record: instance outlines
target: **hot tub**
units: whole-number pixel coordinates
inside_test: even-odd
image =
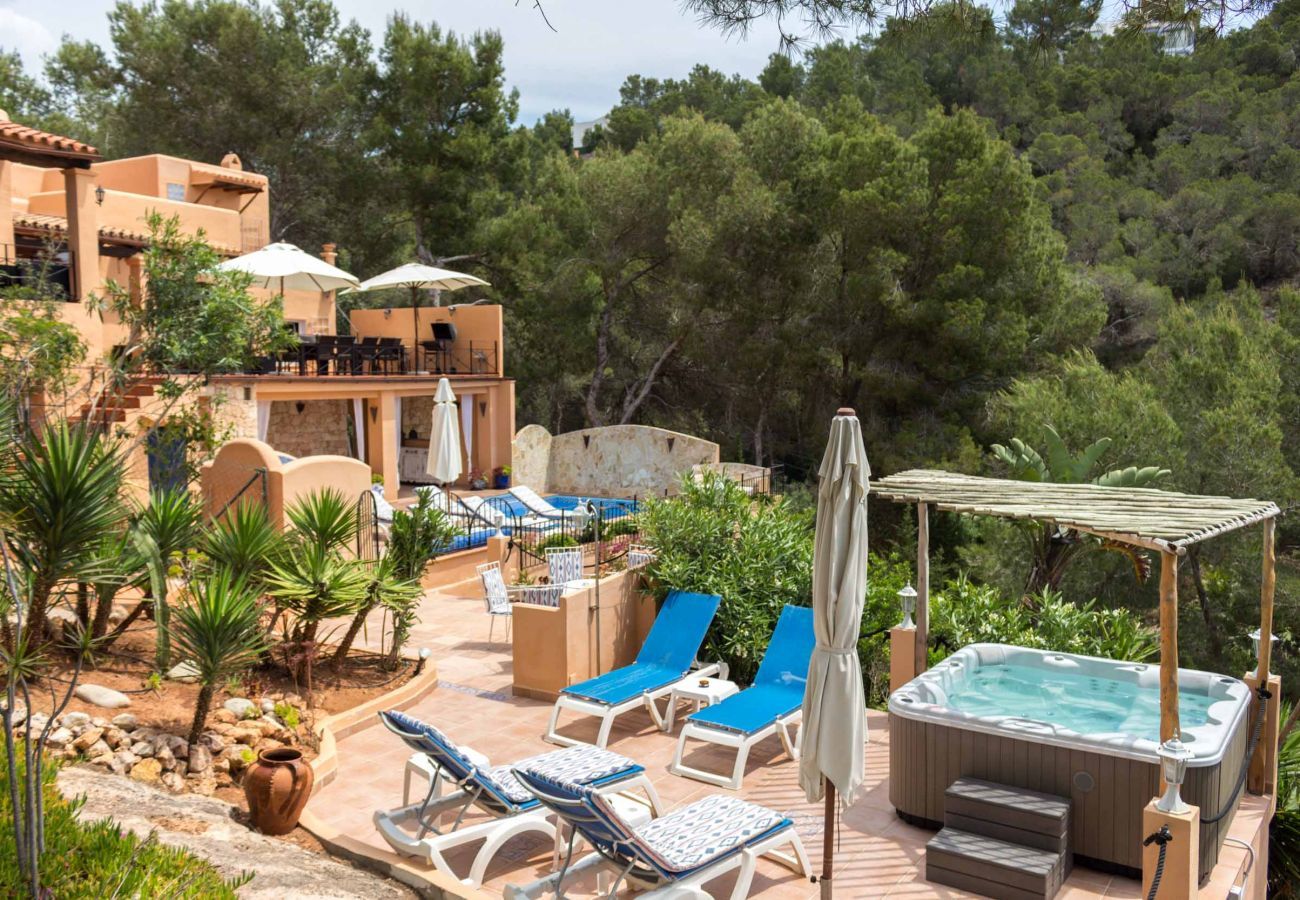
[[[890,799],[902,819],[935,829],[942,825],[945,788],[965,775],[1071,798],[1071,846],[1079,863],[1131,875],[1141,873],[1141,810],[1161,789],[1156,749],[1159,743],[1159,665],[1138,664],[995,644],[967,646],[890,696]],[[1182,740],[1194,753],[1182,791],[1185,800],[1201,808],[1202,819],[1216,815],[1230,800],[1246,753],[1249,687],[1238,679],[1198,671],[1179,670],[1179,700]],[[1201,827],[1201,879],[1213,868],[1232,817],[1228,815],[1216,824]]]

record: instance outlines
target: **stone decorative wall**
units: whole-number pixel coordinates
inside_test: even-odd
[[[296,457],[319,455],[352,456],[348,438],[351,416],[351,401],[345,400],[277,401],[272,401],[266,442],[280,452]],[[303,411],[298,413],[297,403],[302,401]]]
[[[426,440],[430,438],[430,431],[432,423],[433,395],[428,395],[402,397],[402,434],[405,438],[414,427],[417,434],[417,438]]]
[[[255,399],[244,400],[244,388],[237,386],[213,386],[210,390],[213,396],[216,413],[219,422],[231,429],[228,438],[257,438],[257,404]]]
[[[514,480],[542,492],[629,498],[659,495],[675,491],[682,474],[691,472],[694,466],[716,464],[719,460],[719,445],[693,436],[647,426],[623,425],[581,430],[552,436],[542,426],[530,425],[517,433],[513,449]]]

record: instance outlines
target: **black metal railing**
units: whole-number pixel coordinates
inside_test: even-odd
[[[546,564],[546,550],[550,548],[577,547],[584,549],[584,565],[594,570],[597,565],[605,565],[626,555],[628,545],[639,541],[640,535],[637,519],[639,502],[635,499],[615,500],[604,499],[592,501],[593,510],[587,511],[585,503],[572,510],[560,510],[558,516],[544,516],[536,514],[514,514],[510,516],[509,534],[511,546],[517,550],[521,567]],[[598,562],[595,546],[601,544]]]
[[[49,249],[42,254],[29,247],[20,247],[14,244],[0,243],[0,299],[51,300],[68,301],[74,297],[73,286],[74,252],[62,247]]]
[[[408,374],[447,375],[500,375],[501,371],[498,343],[494,341],[461,341],[439,349],[421,346],[412,355],[412,348],[396,338],[380,338],[349,335],[305,335],[294,348],[277,355],[259,358],[246,375],[292,375],[322,377]]]

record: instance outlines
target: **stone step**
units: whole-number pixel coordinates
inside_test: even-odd
[[[1068,839],[1070,823],[1070,800],[1058,796],[1004,785],[973,778],[962,778],[953,782],[945,792],[945,824],[963,831],[980,834],[1053,852],[1068,852]]]
[[[1050,900],[1060,891],[1067,874],[1066,853],[1046,851],[945,826],[926,846],[926,880],[999,900]]]

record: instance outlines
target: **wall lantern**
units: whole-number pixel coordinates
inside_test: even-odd
[[[1183,801],[1180,795],[1180,788],[1185,778],[1188,762],[1195,754],[1176,737],[1172,737],[1160,745],[1157,751],[1163,778],[1166,784],[1165,792],[1157,802],[1157,809],[1163,812],[1179,814],[1185,813],[1189,808]]]
[[[302,414],[305,410],[305,402],[301,401],[297,401],[295,404],[295,408],[298,414]]]
[[[480,416],[485,416],[487,409],[487,403],[484,401],[480,401],[478,405],[479,405]]]
[[[1257,628],[1249,635],[1252,642],[1253,653],[1256,663],[1254,673],[1258,676],[1258,663],[1260,650],[1261,634],[1261,628]],[[1279,639],[1277,635],[1270,634],[1271,648],[1275,649]],[[1269,657],[1272,658],[1272,652]],[[1268,673],[1265,673],[1266,677]]]
[[[904,588],[899,590],[897,595],[899,599],[903,617],[899,627],[907,629],[915,627],[913,616],[916,608],[917,596],[916,590],[908,583]]]
[[[97,185],[94,192],[95,198],[97,205],[102,205],[104,201],[106,193],[102,185]]]

